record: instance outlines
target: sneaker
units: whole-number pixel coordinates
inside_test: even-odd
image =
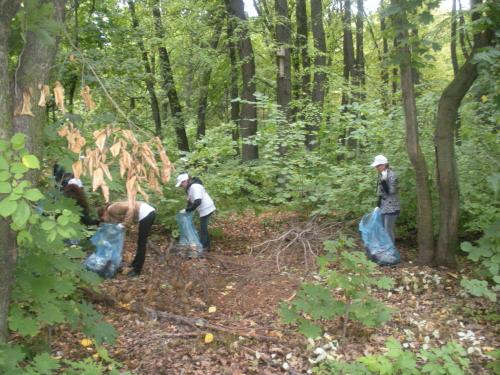
[[[133,277],[140,276],[141,274],[141,272],[138,272],[133,270],[127,273],[128,278],[129,277]]]

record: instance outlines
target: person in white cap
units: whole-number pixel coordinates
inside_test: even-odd
[[[183,214],[196,210],[199,212],[200,218],[200,238],[204,251],[210,252],[211,246],[208,228],[209,220],[211,215],[216,209],[213,201],[206,191],[200,179],[196,177],[191,177],[186,173],[178,175],[176,187],[180,187],[182,186],[186,193],[188,202],[186,208],[181,210],[180,213]]]
[[[390,237],[393,243],[395,242],[394,235],[394,227],[397,217],[400,212],[400,203],[398,195],[398,183],[397,178],[393,170],[389,167],[388,160],[384,155],[378,155],[374,158],[374,162],[370,166],[375,167],[378,173],[377,191],[378,195],[378,202],[375,211],[380,209],[382,222]]]

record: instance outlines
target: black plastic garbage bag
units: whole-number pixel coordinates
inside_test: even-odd
[[[184,214],[180,213],[176,214],[176,219],[179,225],[180,231],[179,245],[182,254],[191,257],[197,257],[202,256],[203,252],[203,247],[200,240],[197,232],[192,220],[193,212],[188,212]]]
[[[398,264],[401,260],[400,254],[395,247],[389,235],[383,226],[381,219],[380,209],[371,213],[364,215],[359,225],[359,229],[362,233],[362,239],[366,246],[366,254],[368,259],[376,263],[381,266],[386,266]]]
[[[108,223],[101,226],[98,231],[94,234],[90,240],[95,246],[97,249],[97,253],[91,254],[84,264],[89,270],[96,272],[100,276],[107,279],[113,277],[121,261],[122,256],[122,252],[125,236],[125,228],[118,228],[117,224],[113,223]]]

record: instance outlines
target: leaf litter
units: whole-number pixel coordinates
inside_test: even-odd
[[[212,226],[217,234],[212,236],[213,251],[204,259],[188,259],[177,254],[171,240],[159,226],[153,228],[154,252],[150,245],[142,276],[133,278],[120,274],[102,284],[99,296],[88,297],[107,322],[111,322],[119,334],[116,346],[104,344],[112,359],[122,364],[120,372],[129,371],[134,374],[222,374],[306,374],[318,359],[329,358],[344,362],[352,361],[361,356],[387,353],[385,343],[390,336],[400,342],[404,348],[415,352],[430,347],[440,347],[453,339],[463,345],[471,362],[469,372],[473,374],[493,374],[484,367],[491,359],[485,356],[489,351],[500,347],[498,316],[498,305],[486,299],[463,294],[460,279],[472,274],[475,264],[462,257],[458,258],[458,270],[421,268],[416,266],[416,234],[397,238],[396,244],[403,261],[396,266],[379,268],[381,272],[397,281],[391,291],[374,291],[375,297],[398,310],[390,321],[379,328],[365,327],[355,322],[349,322],[347,340],[340,343],[343,323],[341,318],[323,322],[324,336],[316,340],[308,339],[290,325],[281,323],[277,311],[280,302],[292,300],[303,281],[314,281],[315,257],[322,249],[321,242],[347,232],[357,239],[358,251],[364,249],[353,223],[318,220],[315,224],[296,214],[280,212],[255,215],[235,215],[214,220]],[[83,346],[84,334],[54,329],[52,350],[66,359],[79,360],[96,353],[92,345]],[[136,228],[132,228],[127,238],[124,262],[132,260],[136,247]],[[97,354],[93,360],[102,360]]]

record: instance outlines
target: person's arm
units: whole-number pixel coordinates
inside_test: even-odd
[[[195,200],[191,203],[192,202],[188,202],[186,209],[186,212],[191,212],[193,211],[201,204],[202,200],[202,199],[200,198]]]
[[[81,214],[82,214],[81,218],[81,222],[87,226],[94,225],[98,226],[99,225],[101,221],[97,219],[94,219],[92,218],[87,210],[83,209]]]

